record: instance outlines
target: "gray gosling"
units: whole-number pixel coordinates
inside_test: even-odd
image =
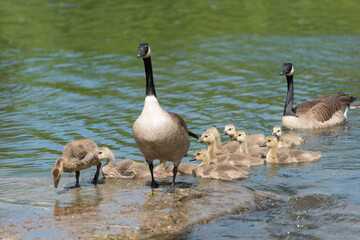
[[[304,144],[304,139],[301,137],[293,133],[289,133],[285,135],[282,135],[282,131],[281,127],[277,126],[276,125],[273,129],[272,135],[276,137],[278,141],[278,147],[283,148],[290,148],[295,146],[299,146],[303,144]]]
[[[76,183],[74,187],[76,188],[80,187],[79,181],[80,171],[81,170],[92,167],[93,166],[97,166],[97,170],[92,181],[93,185],[97,183],[101,166],[101,163],[97,155],[97,144],[93,141],[89,139],[82,139],[73,141],[65,145],[64,150],[62,156],[57,159],[52,170],[52,175],[54,182],[54,187],[57,188],[60,180],[62,178],[63,172],[69,172],[67,173],[76,172]]]
[[[195,155],[194,153],[194,158],[189,161],[201,161],[201,163],[197,168],[195,173],[196,177],[207,178],[218,179],[227,181],[231,181],[239,179],[248,178],[250,174],[246,171],[240,168],[228,163],[224,163],[212,165],[210,165],[210,158],[209,154],[207,150],[203,148],[203,149],[196,150]]]
[[[180,163],[178,167],[178,174],[185,176],[188,175],[193,175],[195,171],[198,166],[198,164],[182,163]],[[173,169],[173,165],[170,165],[170,166],[166,168],[166,162],[162,162],[154,169],[157,170],[160,172],[164,172],[169,175],[172,176]]]
[[[247,136],[247,142],[249,146],[255,145],[257,146],[261,145],[264,141],[265,139],[265,135],[261,134],[250,134],[248,135]],[[227,126],[226,124],[224,131],[224,135],[228,135],[231,142],[231,139],[233,139],[236,133],[236,129],[234,125],[232,124],[228,124]]]
[[[175,186],[175,181],[178,167],[183,157],[187,154],[190,144],[189,136],[197,137],[196,135],[188,131],[187,126],[183,118],[178,114],[166,111],[161,107],[157,98],[154,84],[151,60],[151,52],[150,47],[146,42],[138,45],[138,53],[137,57],[143,59],[145,69],[146,81],[146,93],[143,110],[133,125],[133,136],[138,147],[148,164],[152,179],[151,186],[153,188],[159,187],[159,184],[155,181],[153,171],[153,161],[157,159],[161,162],[170,161],[174,163],[173,174],[173,179],[169,189],[165,192],[176,193]]]
[[[266,162],[271,163],[296,163],[309,162],[317,160],[321,158],[321,153],[320,151],[316,152],[301,150],[295,149],[294,150],[284,149],[280,152],[278,152],[278,142],[276,137],[274,136],[270,136],[265,139],[265,143],[261,146],[264,147],[269,147],[270,149],[266,157]]]
[[[308,129],[314,129],[325,128],[341,124],[347,123],[347,113],[349,108],[359,108],[360,104],[354,102],[356,98],[341,92],[335,94],[323,96],[300,104],[296,107],[293,107],[294,89],[293,82],[294,68],[291,63],[284,63],[280,75],[285,75],[287,80],[287,92],[282,121],[282,126],[286,128],[293,129],[303,128]]]
[[[102,168],[102,173],[104,178],[150,178],[151,176],[147,166],[144,164],[134,161],[130,159],[126,159],[119,161],[115,164],[115,156],[109,148],[105,147],[101,147],[98,151],[98,156],[100,160],[108,159]],[[170,176],[169,174],[165,175],[161,172],[155,170],[154,173],[155,176],[161,178]]]

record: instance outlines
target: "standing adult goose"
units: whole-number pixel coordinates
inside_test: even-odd
[[[64,150],[62,156],[57,159],[52,170],[52,175],[54,182],[54,187],[57,188],[60,180],[62,178],[63,172],[76,172],[76,183],[74,187],[80,187],[79,182],[80,170],[86,169],[92,166],[97,166],[97,170],[94,176],[92,183],[95,184],[97,183],[101,166],[101,163],[97,155],[97,144],[93,141],[89,139],[82,139],[73,141],[65,145]]]
[[[273,129],[272,135],[276,137],[278,141],[278,147],[283,148],[287,148],[297,146],[304,144],[304,139],[301,137],[293,133],[289,133],[285,135],[282,135],[282,132],[281,127],[277,126],[276,125]]]
[[[345,123],[347,120],[347,112],[349,107],[354,108],[358,107],[358,104],[351,104],[357,99],[353,97],[341,92],[335,94],[323,96],[300,104],[297,107],[293,108],[294,89],[293,84],[294,68],[291,63],[284,63],[280,74],[286,76],[287,80],[287,95],[284,110],[282,122],[283,127],[293,129],[303,128],[310,129],[316,129],[329,127]]]
[[[160,185],[155,181],[153,171],[153,161],[157,158],[160,162],[169,161],[173,162],[174,166],[173,171],[173,180],[171,186],[166,192],[176,192],[174,187],[178,166],[184,156],[186,155],[190,145],[189,135],[194,137],[198,137],[196,135],[188,131],[186,124],[182,117],[178,114],[166,111],[160,105],[157,99],[153,77],[151,61],[151,52],[150,47],[146,42],[138,45],[138,58],[143,58],[145,68],[146,82],[146,95],[143,109],[140,115],[134,123],[132,128],[133,132],[133,136],[138,147],[144,156],[149,166],[152,179],[151,186],[152,188],[156,188]]]
[[[211,178],[223,180],[228,181],[230,181],[238,179],[247,178],[249,177],[249,173],[246,171],[238,167],[228,163],[224,163],[212,165],[210,165],[210,158],[209,154],[207,150],[203,148],[203,149],[196,150],[194,157],[189,161],[199,161],[203,162],[198,166],[195,173],[197,177],[206,178]]]
[[[315,152],[295,149],[293,150],[285,149],[280,152],[278,152],[278,142],[276,137],[274,136],[270,136],[265,139],[265,143],[261,146],[264,147],[269,147],[270,149],[266,157],[266,162],[273,163],[297,163],[308,162],[317,160],[321,158],[321,152]]]

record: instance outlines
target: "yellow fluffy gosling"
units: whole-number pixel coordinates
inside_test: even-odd
[[[195,155],[194,153],[194,158],[189,161],[201,161],[201,163],[197,169],[195,173],[197,177],[206,178],[220,179],[221,180],[230,181],[249,177],[249,173],[242,169],[233,165],[228,163],[224,163],[212,165],[210,165],[210,158],[209,154],[207,150],[203,148],[203,149],[196,150]]]
[[[284,149],[280,152],[278,152],[278,142],[276,137],[274,136],[270,136],[265,139],[265,143],[261,146],[265,146],[270,148],[270,149],[266,156],[266,161],[270,163],[295,163],[308,162],[317,160],[321,158],[321,151],[315,152],[295,149],[295,150]]]

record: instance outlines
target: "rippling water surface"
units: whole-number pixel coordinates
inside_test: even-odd
[[[67,142],[81,138],[91,138],[102,146],[107,146],[114,150],[117,159],[126,158],[142,161],[142,157],[131,135],[132,124],[141,112],[145,93],[143,61],[136,58],[138,42],[147,42],[151,45],[155,84],[159,100],[164,108],[181,114],[191,130],[199,134],[210,126],[216,126],[221,132],[226,124],[231,123],[249,133],[263,133],[270,136],[272,127],[280,124],[286,92],[286,79],[279,75],[283,62],[292,62],[295,67],[295,104],[318,96],[341,91],[350,93],[360,98],[360,37],[359,18],[360,4],[356,1],[321,1],[316,3],[307,1],[196,1],[159,2],[75,1],[62,2],[37,0],[33,1],[0,1],[0,194],[1,222],[20,223],[35,216],[44,216],[55,203],[64,199],[51,188],[50,170]],[[299,166],[265,166],[252,169],[250,178],[242,184],[251,189],[278,194],[283,200],[238,215],[226,216],[195,228],[185,239],[258,239],[262,238],[291,239],[358,239],[360,235],[360,160],[359,156],[360,110],[352,110],[348,114],[350,120],[346,125],[323,130],[296,132],[304,137],[306,143],[301,149],[323,151],[321,161]],[[67,203],[112,201],[110,197],[100,197],[91,190],[80,196],[71,196],[63,204]],[[43,237],[55,237],[54,232],[24,234],[22,238],[33,238],[39,234]],[[81,180],[86,187],[86,179],[91,178],[93,170],[88,169],[81,172]],[[73,183],[74,175],[65,174],[61,183],[62,187]],[[192,141],[190,153],[203,146]],[[91,205],[92,211],[101,211]]]

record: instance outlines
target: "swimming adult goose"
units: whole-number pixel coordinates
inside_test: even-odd
[[[278,147],[283,148],[290,148],[296,146],[300,146],[300,145],[304,144],[304,139],[301,137],[293,133],[289,133],[285,135],[282,135],[282,132],[281,127],[277,126],[276,125],[273,129],[272,135],[276,137],[278,141]]]
[[[152,178],[151,187],[156,188],[160,185],[155,181],[153,171],[153,161],[157,158],[160,162],[169,161],[173,162],[174,166],[173,173],[173,180],[171,185],[167,192],[176,192],[174,187],[178,166],[184,156],[186,155],[190,145],[189,135],[196,137],[196,135],[188,131],[186,124],[182,117],[178,114],[166,111],[160,105],[157,99],[154,85],[151,61],[151,52],[150,47],[146,42],[138,45],[138,58],[143,58],[145,68],[146,82],[146,94],[144,106],[140,116],[138,118],[133,125],[133,136],[138,147],[144,156],[148,164]]]
[[[263,143],[265,139],[265,135],[261,134],[248,134],[247,137],[247,141],[248,145],[254,145],[258,146],[262,144]],[[234,138],[236,131],[236,129],[234,125],[232,124],[228,124],[227,126],[226,124],[224,131],[224,135],[228,135],[230,140],[230,141]]]
[[[209,154],[207,150],[203,148],[203,149],[196,150],[194,157],[189,161],[200,161],[202,162],[199,166],[196,171],[196,175],[197,177],[206,178],[210,178],[219,179],[227,181],[230,181],[238,179],[247,178],[249,177],[249,173],[243,169],[240,168],[228,163],[225,163],[210,165],[210,158]]]
[[[57,159],[52,170],[52,175],[54,182],[54,187],[57,188],[60,180],[62,178],[63,172],[76,172],[76,183],[74,187],[80,187],[79,182],[80,170],[92,167],[93,166],[97,166],[97,170],[92,181],[93,185],[97,183],[101,166],[101,163],[97,155],[97,144],[93,141],[89,139],[82,139],[73,141],[65,145],[64,150],[62,156]]]
[[[282,122],[282,126],[286,128],[295,129],[299,128],[314,129],[325,128],[345,123],[347,120],[347,113],[349,106],[352,108],[356,108],[357,104],[351,104],[357,99],[353,97],[341,92],[335,94],[323,96],[300,104],[294,108],[293,105],[294,91],[293,82],[294,68],[291,63],[284,63],[280,74],[286,76],[288,89],[284,110]]]
[[[264,147],[269,147],[270,149],[266,157],[266,162],[273,163],[295,163],[308,162],[317,160],[321,158],[321,152],[316,152],[294,149],[295,150],[284,149],[280,152],[278,152],[278,142],[276,137],[274,136],[270,136],[265,139],[265,143],[261,146]]]

